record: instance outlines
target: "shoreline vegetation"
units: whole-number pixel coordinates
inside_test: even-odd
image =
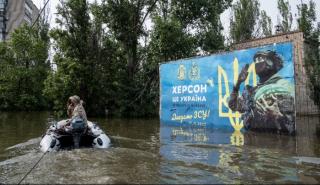
[[[62,0],[57,9],[58,18],[56,19],[57,27],[50,29],[48,18],[48,11],[44,11],[36,24],[32,27],[25,25],[15,30],[8,41],[0,42],[0,111],[38,111],[43,110],[54,111],[57,116],[65,116],[66,101],[70,95],[79,95],[85,102],[85,107],[89,116],[138,117],[153,117],[158,115],[159,109],[159,80],[158,63],[208,54],[223,50],[227,51],[230,45],[247,40],[269,36],[273,34],[289,32],[293,30],[292,22],[297,21],[299,30],[303,31],[307,41],[311,43],[306,55],[306,64],[311,70],[307,70],[310,80],[311,98],[315,100],[316,104],[320,106],[320,81],[319,42],[320,24],[316,21],[315,2],[311,0],[308,4],[303,3],[298,6],[298,15],[296,21],[292,18],[289,1],[278,0],[278,6],[280,22],[277,26],[277,32],[273,32],[271,19],[265,12],[260,10],[259,0],[242,0],[235,2],[231,0],[219,0],[215,1],[207,0],[198,1],[190,0],[183,1],[149,0],[125,1],[106,0],[101,3],[89,3],[85,0]],[[231,8],[230,27],[229,37],[224,37],[222,33],[223,27],[219,16],[228,8]],[[152,22],[151,29],[146,26],[147,20]],[[54,50],[53,55],[49,57],[49,50]]]

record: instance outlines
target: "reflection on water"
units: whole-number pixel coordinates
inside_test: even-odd
[[[55,152],[47,154],[25,180],[24,183],[199,183],[302,183],[320,183],[319,137],[315,134],[308,135],[306,131],[296,137],[263,133],[244,132],[245,133],[211,129],[203,127],[173,127],[160,124],[158,120],[95,119],[111,138],[113,147],[104,150],[92,149],[83,149]],[[42,135],[47,126],[49,113],[0,113],[0,183],[17,183],[42,155],[37,148]]]
[[[24,183],[39,183],[43,184],[50,183],[89,183],[93,184],[104,183],[157,183],[157,164],[151,162],[157,157],[153,154],[139,150],[124,148],[112,148],[108,150],[100,150],[86,149],[48,153],[45,157],[25,180]],[[0,163],[1,171],[1,177],[0,179],[6,183],[17,183],[21,179],[28,169],[30,169],[34,163],[36,161],[43,155],[35,150],[29,153]],[[8,177],[6,179],[2,179],[2,177]]]
[[[40,137],[44,132],[46,128],[49,121],[50,116],[48,112],[31,112],[9,113],[4,113],[0,112],[0,161],[12,156],[15,153],[19,151],[9,152],[4,149],[9,147],[26,141],[30,139]]]

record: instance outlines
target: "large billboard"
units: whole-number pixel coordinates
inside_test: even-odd
[[[186,59],[160,64],[160,118],[162,123],[177,126],[184,125],[201,126],[219,128],[224,128],[239,131],[245,128],[248,130],[270,130],[280,132],[294,133],[295,129],[295,104],[293,46],[292,42],[286,42],[260,47],[201,57]]]

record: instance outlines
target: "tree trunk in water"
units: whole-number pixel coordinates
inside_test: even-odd
[[[128,75],[130,79],[133,79],[135,71],[136,71],[137,63],[137,40],[134,40],[132,44],[132,45],[127,47],[127,67]]]

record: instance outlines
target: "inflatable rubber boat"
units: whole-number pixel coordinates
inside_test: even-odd
[[[70,149],[83,147],[104,148],[108,148],[110,145],[110,140],[108,136],[103,132],[97,124],[87,120],[87,127],[81,118],[71,120],[68,127],[62,126],[66,120],[61,120],[63,121],[53,123],[48,129],[46,133],[42,138],[40,145],[40,150],[43,152],[57,151],[63,149]]]

